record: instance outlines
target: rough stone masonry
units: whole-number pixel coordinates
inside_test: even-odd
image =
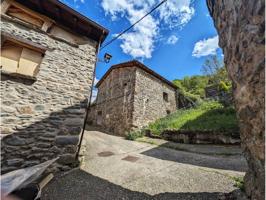
[[[208,6],[219,34],[219,44],[223,50],[224,54],[225,65],[233,82],[233,90],[239,122],[241,135],[242,145],[245,155],[247,159],[249,168],[244,179],[245,183],[245,190],[248,196],[253,200],[261,200],[265,199],[265,0],[222,0],[218,1],[214,0],[207,0]]]
[[[81,131],[84,121],[87,99],[90,93],[91,89],[94,67],[96,60],[96,50],[99,42],[88,38],[85,44],[79,45],[73,45],[64,40],[53,37],[43,32],[16,22],[15,20],[6,17],[1,19],[1,31],[45,47],[49,50],[47,50],[40,65],[39,72],[35,81],[26,78],[9,76],[2,73],[1,78],[1,133],[6,135],[1,142],[1,174],[14,170],[38,164],[53,158],[60,156],[58,162],[54,165],[52,170],[65,170],[69,169],[74,160]]]

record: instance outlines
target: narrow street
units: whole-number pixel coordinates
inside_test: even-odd
[[[92,200],[105,199],[170,199],[211,199],[209,200],[219,199],[223,194],[235,190],[233,177],[243,176],[246,169],[246,163],[244,158],[240,154],[230,155],[212,155],[200,154],[183,151],[179,151],[146,143],[132,141],[128,141],[123,138],[109,135],[98,131],[86,131],[83,143],[83,161],[80,169],[76,169],[67,174],[52,181],[45,190],[43,195],[45,200],[52,199],[64,200],[69,199],[88,199]]]

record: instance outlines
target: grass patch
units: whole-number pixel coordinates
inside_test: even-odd
[[[139,137],[141,138],[137,138],[136,141],[145,143],[160,146],[154,141],[153,141],[146,137]]]
[[[244,182],[243,177],[232,177],[232,178],[235,182],[234,186],[238,188],[243,191],[244,191]]]
[[[236,117],[235,108],[231,107],[224,108],[222,104],[218,102],[214,101],[210,101],[208,102],[204,102],[198,106],[194,108],[186,109],[182,109],[178,110],[174,113],[158,120],[148,126],[152,133],[159,136],[161,132],[165,130],[186,130],[195,131],[200,130],[204,131],[204,130],[221,132],[226,133],[238,133],[238,127]]]
[[[137,139],[138,138],[143,137],[145,135],[144,130],[136,130],[134,131],[130,131],[132,132],[127,133],[125,138],[128,140],[133,140],[133,141]]]

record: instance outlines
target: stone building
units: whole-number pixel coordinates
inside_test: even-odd
[[[175,111],[177,107],[177,89],[175,85],[136,60],[131,61],[115,65],[111,67],[97,84],[98,92],[96,101],[90,109],[88,123],[101,126],[111,133],[118,135],[125,135],[127,131],[140,128],[159,118],[163,117]]]
[[[31,166],[50,159],[60,156],[59,160],[51,169],[56,169],[68,170],[75,158],[84,121],[88,95],[90,95],[94,69],[97,58],[98,48],[108,34],[107,30],[59,1],[53,0],[16,0],[2,0],[1,5],[1,110],[1,174],[20,168]]]

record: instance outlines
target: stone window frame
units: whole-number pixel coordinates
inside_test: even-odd
[[[163,97],[164,101],[169,102],[168,95],[168,93],[167,92],[163,92]]]
[[[1,64],[1,73],[7,75],[30,79],[33,80],[37,80],[37,75],[39,71],[40,66],[45,55],[46,50],[48,50],[48,49],[40,45],[34,43],[30,41],[14,36],[4,32],[2,32],[1,35],[1,55],[2,57],[3,44],[4,46],[7,42],[8,43],[12,46],[13,44],[15,48],[20,49],[21,49],[19,53],[20,54],[16,61],[17,61],[17,67],[15,71],[2,69],[2,61]],[[38,61],[34,59],[30,58],[23,58],[22,55],[23,52],[28,52],[35,55],[37,58],[40,57]],[[33,74],[25,73],[25,71],[28,72],[28,70],[21,69],[27,65],[28,64],[37,64],[37,66],[32,66],[34,69],[32,73]],[[20,62],[23,63],[24,61],[24,64],[22,64],[22,68],[19,67]]]

